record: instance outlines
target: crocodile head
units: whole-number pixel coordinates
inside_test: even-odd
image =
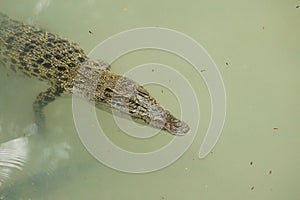
[[[180,120],[175,117],[168,111],[158,104],[156,100],[152,97],[146,89],[134,81],[125,77],[110,72],[106,72],[105,79],[102,75],[102,80],[112,80],[108,82],[111,84],[106,84],[102,82],[98,87],[98,92],[96,92],[96,96],[98,94],[98,99],[103,102],[107,104],[112,108],[127,114],[136,119],[140,119],[151,126],[156,128],[165,130],[174,135],[185,135],[189,130],[189,126],[184,122]]]

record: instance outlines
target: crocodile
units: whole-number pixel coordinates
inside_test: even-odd
[[[112,72],[109,65],[102,61],[89,58],[82,48],[77,44],[59,35],[51,33],[42,29],[35,25],[27,24],[21,21],[12,19],[3,13],[0,13],[0,65],[4,66],[8,69],[20,74],[40,80],[48,83],[50,87],[40,92],[33,103],[34,119],[40,130],[45,127],[45,119],[44,108],[58,97],[68,94],[76,94],[95,104],[95,106],[100,108],[107,107],[110,109],[117,110],[143,122],[144,123],[153,127],[164,130],[174,135],[184,135],[189,132],[189,128],[188,124],[182,121],[166,110],[153,98],[145,88],[136,82],[124,76]]]

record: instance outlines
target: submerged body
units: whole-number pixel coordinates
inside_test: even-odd
[[[150,95],[144,88],[134,81],[120,75],[111,72],[108,65],[102,62],[89,59],[82,49],[76,44],[58,35],[44,31],[35,26],[28,25],[16,20],[11,19],[5,15],[0,13],[0,65],[5,66],[17,73],[22,73],[29,77],[34,77],[38,79],[49,83],[50,87],[40,93],[37,97],[33,104],[35,119],[39,127],[44,126],[44,121],[43,108],[57,97],[62,95],[75,93],[95,103],[96,106],[101,105],[109,106],[110,108],[118,110],[135,118],[143,120],[145,123],[157,128],[163,129],[175,135],[182,135],[188,132],[189,128],[187,124],[174,117],[170,112],[162,108]]]

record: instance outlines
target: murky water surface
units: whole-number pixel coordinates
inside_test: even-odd
[[[99,0],[79,1],[31,0],[27,1],[9,0],[0,0],[0,10],[13,18],[37,24],[48,31],[60,34],[78,43],[88,53],[98,44],[114,34],[130,29],[149,26],[169,28],[189,35],[206,49],[217,65],[224,82],[227,98],[227,112],[225,125],[218,143],[210,154],[204,159],[198,159],[199,150],[210,122],[210,96],[203,79],[188,62],[173,54],[156,50],[136,51],[121,57],[112,64],[112,72],[123,74],[139,65],[147,63],[161,63],[171,66],[188,79],[197,96],[201,114],[196,136],[191,146],[176,162],[160,170],[149,173],[136,174],[120,172],[104,165],[93,157],[82,144],[73,121],[71,97],[61,98],[46,107],[47,129],[43,135],[36,134],[36,128],[33,122],[32,103],[39,92],[47,87],[45,83],[8,73],[0,67],[0,199],[10,200],[19,199],[137,199],[148,200],[214,199],[298,199],[300,195],[299,189],[300,179],[298,168],[300,161],[298,153],[300,144],[299,108],[300,64],[299,54],[300,16],[300,2],[294,1],[199,1],[105,1]],[[124,134],[116,124],[111,114],[98,109],[97,116],[108,138],[119,147],[131,152],[149,152],[157,150],[172,141],[173,137],[163,132],[151,138],[139,139]],[[162,105],[180,116],[180,103],[169,89],[156,84],[149,84],[145,87],[157,98]],[[149,72],[146,76],[154,79],[162,75],[157,71]],[[120,157],[116,157],[112,155],[111,160],[121,160],[125,163],[133,162]],[[190,117],[196,113],[188,113]],[[116,47],[110,46],[110,51]],[[205,70],[201,73],[211,73]],[[177,81],[170,78],[170,82]]]

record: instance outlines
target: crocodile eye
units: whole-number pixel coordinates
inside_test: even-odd
[[[112,98],[114,93],[113,92],[110,88],[106,88],[104,91],[104,93],[105,97]]]
[[[138,89],[137,90],[141,93],[141,95],[145,96],[149,96],[149,92],[146,90],[141,86],[140,86],[136,88]]]

